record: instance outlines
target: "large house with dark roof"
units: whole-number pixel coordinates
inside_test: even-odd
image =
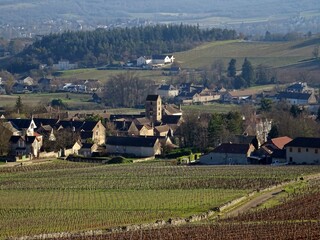
[[[248,158],[254,150],[254,146],[251,144],[241,144],[227,143],[223,143],[214,149],[214,150],[200,158],[199,161],[201,164],[212,165],[225,165],[244,164],[242,165],[248,164]]]
[[[285,145],[287,162],[290,164],[320,164],[320,138],[316,138],[298,137],[293,140]]]
[[[296,92],[281,92],[277,95],[277,99],[281,101],[286,101],[291,104],[294,105],[301,105],[316,104],[317,102],[317,100],[313,92],[302,92],[304,93]]]
[[[107,138],[106,145],[106,149],[108,154],[123,155],[131,155],[137,157],[152,157],[156,155],[160,155],[161,153],[161,147],[159,139],[156,137],[132,137],[129,136],[125,137],[111,136]]]

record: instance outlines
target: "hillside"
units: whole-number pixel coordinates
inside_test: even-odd
[[[228,41],[219,41],[207,43],[187,51],[179,52],[174,53],[177,62],[184,68],[197,68],[199,69],[210,68],[215,61],[222,60],[226,67],[231,58],[237,59],[237,68],[239,71],[245,57],[249,59],[254,66],[261,64],[270,66],[277,69],[280,78],[285,82],[292,82],[301,73],[308,72],[308,78],[312,83],[319,84],[320,63],[312,60],[312,52],[315,46],[320,44],[320,38],[289,42],[248,42],[236,40]],[[64,72],[60,77],[65,78],[76,78],[85,79],[90,77],[105,81],[111,76],[119,73],[119,71],[84,69],[83,70],[69,71]],[[166,76],[161,76],[161,72],[157,71],[139,71],[138,75],[146,79],[152,78],[157,80],[166,79]]]
[[[233,41],[224,41],[207,43],[188,51],[176,53],[176,60],[180,62],[183,67],[192,68],[198,68],[209,67],[215,60],[222,59],[226,63],[232,58],[238,59],[238,67],[240,67],[243,60],[246,57],[250,58],[255,65],[262,64],[266,64],[275,67],[281,67],[298,63],[301,61],[311,58],[315,44],[308,45],[303,43],[307,41],[277,42],[254,42],[248,41],[237,40]],[[320,45],[320,38],[317,38],[317,41]]]
[[[146,0],[136,0],[133,5],[130,0],[120,0],[116,1],[110,0],[97,0],[93,1],[77,0],[70,1],[56,0],[2,0],[0,4],[0,23],[20,24],[25,23],[35,23],[41,21],[48,21],[51,19],[57,19],[74,20],[101,24],[105,24],[111,20],[122,18],[137,18],[148,19],[159,22],[186,21],[193,23],[201,22],[204,18],[208,25],[214,16],[222,19],[214,19],[215,23],[224,24],[235,19],[241,19],[242,23],[246,19],[250,19],[251,22],[261,18],[275,19],[286,19],[292,17],[298,17],[302,16],[307,17],[320,15],[320,11],[315,9],[319,0],[291,0],[290,2],[273,0],[260,0],[253,2],[250,0],[229,0],[231,1],[216,0],[213,2],[209,0],[200,0],[196,1],[188,0],[174,0],[176,1],[164,0],[160,1],[156,0],[144,1]]]

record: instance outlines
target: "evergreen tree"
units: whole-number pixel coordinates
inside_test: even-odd
[[[242,67],[242,73],[241,75],[246,82],[248,87],[251,87],[254,83],[254,69],[250,61],[246,58],[245,57]]]
[[[23,104],[21,98],[21,96],[19,96],[16,101],[15,108],[16,112],[19,114],[21,114],[23,110]]]
[[[235,77],[236,75],[236,59],[231,59],[228,66],[227,72],[229,77]]]
[[[277,125],[272,125],[270,130],[268,134],[268,139],[276,138],[279,137],[279,133]]]

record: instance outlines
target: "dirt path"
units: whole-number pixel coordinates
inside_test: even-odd
[[[225,218],[230,217],[234,217],[240,214],[248,211],[251,209],[255,208],[269,200],[276,196],[278,194],[282,192],[283,192],[284,187],[282,187],[273,190],[254,197],[245,203],[227,212],[222,216]]]
[[[284,191],[284,188],[290,184],[292,183],[288,183],[272,190],[259,194],[261,195],[254,196],[243,204],[241,204],[237,206],[236,207],[226,211],[222,216],[224,218],[230,217],[234,217],[240,214],[248,211],[251,209],[255,208],[260,205],[275,197],[275,196]],[[316,174],[314,175],[305,176],[303,179],[300,180],[304,180],[308,181],[314,179],[320,179],[320,174]]]

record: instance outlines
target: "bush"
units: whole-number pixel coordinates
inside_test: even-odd
[[[116,156],[118,157],[114,157],[107,162],[107,164],[115,164],[128,163],[132,163],[132,160],[131,159],[127,159],[121,156]]]
[[[176,151],[170,153],[165,156],[165,157],[171,159],[169,158],[173,159],[171,158],[176,158],[184,156],[188,156],[192,154],[192,151],[189,149],[178,149],[180,150]]]

